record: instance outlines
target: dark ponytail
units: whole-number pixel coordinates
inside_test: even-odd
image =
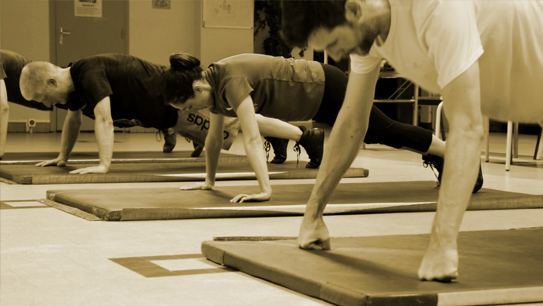
[[[197,58],[185,53],[179,53],[170,55],[170,63],[171,67],[164,74],[162,78],[162,91],[165,99],[165,103],[169,104],[173,102],[179,103],[183,103],[188,99],[194,97],[193,83],[197,80],[202,79],[202,69],[200,66],[200,62]]]
[[[171,69],[175,71],[191,70],[200,67],[200,61],[196,58],[188,54],[184,53],[179,53],[175,54],[170,55],[170,61]]]

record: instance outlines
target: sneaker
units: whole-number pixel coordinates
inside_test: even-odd
[[[423,165],[425,168],[429,167],[433,171],[436,176],[438,183],[436,187],[439,187],[441,183],[444,164],[444,158],[436,155],[431,154],[427,154],[422,156],[423,161]]]
[[[437,187],[439,187],[441,183],[443,170],[444,160],[442,157],[430,154],[422,157],[424,162],[423,163],[424,167],[430,166],[435,175],[436,170],[438,173],[436,176],[438,180],[438,184]],[[484,180],[483,176],[482,171],[481,165],[480,164],[477,180],[471,193],[476,193],[482,188]]]
[[[193,144],[194,150],[191,154],[191,157],[199,157],[201,154],[203,150],[204,146],[196,143],[193,140]]]
[[[161,133],[164,137],[164,141],[163,152],[166,153],[171,153],[176,145],[176,132],[172,129],[165,129],[160,131]]]
[[[274,157],[270,163],[275,164],[281,164],[285,162],[287,157],[287,148],[289,140],[287,139],[278,138],[272,137],[266,137],[265,139],[270,143],[273,148],[275,156]]]
[[[482,188],[484,181],[481,165],[480,164],[478,176],[473,190],[472,193],[476,193],[477,192]]]
[[[322,162],[322,158],[323,154],[325,133],[323,129],[315,128],[310,129],[303,126],[298,127],[301,129],[303,133],[300,139],[297,144],[304,147],[310,159],[309,163],[306,166],[306,168],[318,168]]]

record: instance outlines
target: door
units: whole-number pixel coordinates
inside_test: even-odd
[[[51,21],[55,26],[51,37],[55,37],[54,48],[54,64],[63,67],[76,60],[86,56],[104,53],[128,53],[128,42],[127,37],[128,31],[128,0],[50,0],[52,12]],[[51,121],[55,123],[55,131],[61,131],[66,114],[65,110],[56,108]],[[94,131],[94,121],[84,116],[81,131]]]

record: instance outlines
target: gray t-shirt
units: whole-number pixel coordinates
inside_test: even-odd
[[[325,80],[323,68],[320,63],[309,61],[255,54],[242,54],[227,58],[212,64],[204,73],[205,79],[212,85],[215,105],[209,111],[231,117],[237,117],[234,111],[245,98],[250,95],[253,100],[255,112],[265,116],[280,119],[286,121],[297,121],[313,119],[319,109],[323,96]]]

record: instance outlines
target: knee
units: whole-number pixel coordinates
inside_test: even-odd
[[[399,149],[405,146],[404,143],[405,133],[401,127],[401,124],[397,124],[396,122],[391,122],[387,124],[376,128],[371,126],[369,127],[366,135],[365,142],[369,144],[373,143],[377,143],[382,144]]]

